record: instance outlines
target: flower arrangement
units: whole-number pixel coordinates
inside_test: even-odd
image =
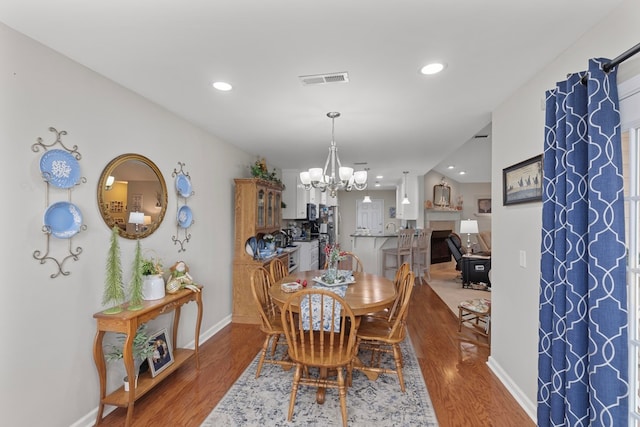
[[[263,240],[267,243],[273,243],[275,239],[273,235],[271,234],[266,234],[263,236]]]
[[[163,274],[162,265],[161,261],[158,259],[143,258],[141,267],[143,276],[152,275]]]
[[[328,262],[329,268],[337,268],[338,263],[346,259],[345,252],[340,250],[340,244],[332,244],[334,245],[327,244],[324,249]]]

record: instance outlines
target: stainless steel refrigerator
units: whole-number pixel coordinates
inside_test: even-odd
[[[320,250],[319,259],[319,264],[321,269],[324,266],[326,257],[324,249],[327,244],[333,245],[333,244],[338,243],[338,231],[339,223],[338,206],[331,206],[321,210],[320,217],[319,252]]]
[[[339,229],[339,211],[338,206],[332,206],[328,207],[327,222],[327,234],[329,238],[329,243],[331,244],[338,243]]]

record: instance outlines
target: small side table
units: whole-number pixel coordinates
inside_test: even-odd
[[[188,289],[181,290],[174,294],[167,294],[164,298],[151,301],[144,301],[142,310],[129,311],[125,305],[122,312],[115,314],[106,314],[102,311],[92,315],[97,321],[97,331],[94,341],[93,355],[100,381],[100,401],[95,425],[101,424],[105,404],[128,408],[125,426],[131,426],[135,401],[141,397],[195,355],[196,360],[196,367],[199,368],[199,341],[200,329],[203,311],[202,298],[202,285],[199,292],[195,292]],[[174,356],[174,362],[155,377],[146,374],[139,377],[137,387],[129,387],[129,391],[125,391],[123,386],[108,395],[106,393],[106,366],[103,347],[103,339],[106,332],[115,332],[124,333],[126,337],[123,346],[123,359],[128,378],[135,378],[133,355],[133,343],[138,327],[162,314],[168,313],[174,310],[174,316],[172,334],[172,341]],[[194,300],[198,308],[197,318],[195,328],[195,343],[194,350],[176,347],[181,306]]]

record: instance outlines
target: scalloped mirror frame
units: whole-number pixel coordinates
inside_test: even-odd
[[[166,212],[168,201],[167,187],[163,175],[153,161],[142,155],[132,153],[128,153],[119,156],[110,161],[102,172],[98,183],[97,192],[98,208],[105,223],[111,230],[114,225],[119,225],[119,235],[124,238],[131,239],[145,238],[153,233],[159,227],[163,220]],[[145,215],[151,217],[151,223],[143,224],[140,231],[130,230],[127,226],[133,195],[129,195],[127,189],[127,200],[116,201],[113,209],[111,191],[117,191],[117,186],[124,183],[135,182],[140,181],[150,183],[155,189],[155,194],[149,195],[150,191],[147,184],[147,194],[143,194],[142,202],[151,200],[154,211],[142,209]],[[135,179],[134,173],[141,175],[140,179]],[[151,203],[144,203],[145,207]],[[155,175],[156,180],[152,180]]]

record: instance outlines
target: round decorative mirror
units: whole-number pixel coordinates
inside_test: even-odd
[[[149,159],[141,155],[128,153],[121,155],[112,160],[104,169],[98,182],[97,195],[99,210],[104,221],[109,228],[118,227],[120,236],[129,239],[143,238],[152,234],[160,225],[164,217],[167,206],[167,189],[165,181],[158,167]]]

